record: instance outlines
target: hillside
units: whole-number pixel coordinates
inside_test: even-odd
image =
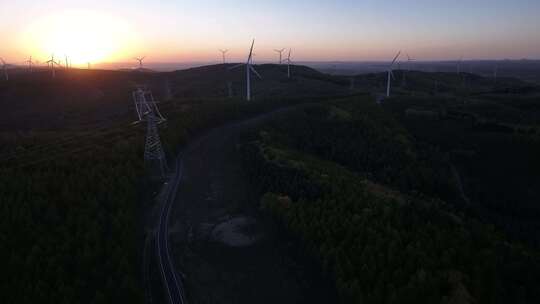
[[[264,64],[253,66],[262,77],[262,80],[252,74],[252,91],[255,99],[266,99],[278,97],[292,98],[322,96],[327,96],[347,93],[348,83],[340,82],[339,78],[335,78],[321,73],[313,69],[303,66],[291,65],[291,79],[287,79],[287,65]],[[178,97],[228,97],[228,82],[231,82],[234,97],[245,97],[245,66],[234,68],[237,64],[227,64],[225,65],[214,65],[195,68],[165,74],[173,86],[173,94]]]
[[[308,255],[318,259],[321,271],[333,279],[342,303],[531,303],[539,297],[535,284],[540,278],[540,254],[512,240],[481,218],[460,208],[454,202],[459,199],[459,184],[446,163],[445,154],[427,146],[420,145],[398,122],[369,99],[351,98],[313,106],[284,115],[262,126],[247,136],[243,150],[246,169],[250,174],[253,185],[261,195],[260,208],[262,213],[272,217],[284,230],[285,234],[295,236]]]
[[[280,266],[264,265],[295,292],[292,303],[311,288],[307,278],[317,278],[326,285],[318,291],[333,298],[336,290],[342,302],[449,303],[533,303],[539,296],[534,287],[539,278],[538,171],[540,104],[538,86],[510,78],[493,79],[466,73],[436,73],[396,70],[391,97],[374,102],[386,87],[386,73],[356,75],[351,88],[351,77],[324,74],[303,66],[292,66],[292,79],[286,78],[286,66],[268,64],[254,66],[264,79],[253,78],[254,102],[244,102],[245,69],[228,70],[233,64],[209,66],[167,73],[90,70],[59,70],[54,80],[47,71],[14,74],[10,81],[0,81],[0,103],[6,116],[0,123],[0,208],[3,219],[0,238],[8,249],[1,252],[6,271],[1,285],[8,302],[79,303],[128,301],[135,303],[143,302],[143,281],[139,272],[143,240],[146,236],[140,220],[151,213],[157,183],[147,179],[143,160],[145,124],[133,124],[135,114],[131,93],[138,85],[148,86],[160,102],[160,108],[168,120],[158,128],[169,161],[174,160],[179,149],[212,128],[287,106],[303,105],[243,133],[238,144],[216,135],[218,142],[230,144],[226,153],[209,141],[210,153],[191,153],[206,164],[235,165],[231,172],[241,171],[248,176],[241,187],[230,187],[231,197],[220,202],[213,215],[217,224],[232,212],[247,208],[250,215],[272,232],[272,243],[253,249],[274,248],[266,257]],[[219,274],[221,257],[211,243],[208,248],[199,244],[201,250],[216,260],[212,276],[192,251],[186,251],[187,259],[195,260],[184,273],[197,275],[186,280],[203,300],[209,291],[200,282],[217,285],[220,293],[235,299],[235,291],[245,288],[229,278],[237,278],[274,296],[287,293],[274,293],[248,264]],[[200,188],[217,193],[217,183],[233,183],[235,178],[219,181],[220,175],[194,161],[189,166],[203,186],[182,188],[201,200],[189,202],[194,211],[208,203],[209,195]],[[187,227],[194,222],[179,215],[175,231],[191,247]],[[309,267],[283,253],[289,250],[309,262]],[[241,263],[234,249],[227,252],[229,260]],[[241,298],[253,302],[255,288]],[[161,289],[159,273],[153,274],[153,283]],[[229,80],[233,91],[232,99],[227,97]],[[217,181],[210,183],[202,171]],[[234,154],[236,164],[226,157]],[[206,225],[203,211],[201,225]]]
[[[41,69],[33,73],[21,72],[14,74],[10,81],[0,81],[0,105],[4,110],[4,118],[0,123],[0,130],[16,130],[21,131],[37,129],[54,129],[77,126],[106,124],[129,117],[133,112],[131,92],[138,86],[146,86],[152,89],[155,96],[160,100],[174,97],[178,100],[189,98],[223,98],[228,96],[227,82],[232,81],[233,98],[240,99],[245,98],[245,69],[228,70],[235,64],[207,66],[167,73],[147,73],[135,71],[116,71],[73,69],[66,71],[57,69],[55,78],[51,77],[50,72]],[[263,79],[253,78],[253,92],[255,99],[318,97],[347,93],[347,86],[333,78],[303,66],[291,66],[293,79],[286,79],[286,66],[268,65],[255,66]]]

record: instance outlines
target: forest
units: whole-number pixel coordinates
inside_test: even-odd
[[[256,102],[246,103],[236,98],[222,99],[225,88],[220,74],[213,75],[218,86],[209,91],[204,71],[193,69],[197,80],[186,85],[183,73],[167,75],[175,86],[182,88],[159,107],[168,119],[158,128],[170,162],[187,142],[219,125],[296,104],[295,108],[243,135],[244,144],[240,148],[254,190],[260,195],[260,211],[319,264],[321,273],[333,281],[342,303],[485,303],[534,303],[540,296],[534,283],[540,282],[539,254],[540,216],[539,139],[540,106],[538,88],[515,80],[494,81],[469,74],[431,73],[396,71],[395,95],[378,105],[372,93],[382,89],[383,73],[355,76],[357,88],[348,89],[349,78],[320,74],[310,69],[298,70],[304,77],[291,80],[278,79],[257,89]],[[117,81],[126,88],[139,79],[114,81],[98,75],[91,82],[75,77],[66,97],[54,81],[30,92],[30,79],[1,92],[10,98],[22,94],[21,104],[9,109],[12,120],[3,121],[0,136],[0,258],[4,262],[0,288],[5,303],[77,303],[144,302],[141,274],[142,231],[140,220],[158,183],[149,179],[143,160],[145,123],[133,124],[132,109],[126,106],[127,88],[121,95],[115,89]],[[51,103],[32,103],[43,95]],[[267,72],[279,74],[279,69],[266,65]],[[286,99],[293,86],[302,88]],[[61,116],[54,111],[62,107]],[[318,97],[305,97],[314,92]]]
[[[4,134],[2,140],[6,147],[17,147],[10,150],[5,149],[0,156],[0,216],[0,257],[3,266],[0,286],[3,303],[142,303],[144,298],[141,283],[141,225],[139,221],[145,198],[154,191],[155,184],[146,177],[143,159],[145,124],[132,125],[129,119],[115,125],[103,127],[98,126],[72,125],[63,129]],[[217,99],[198,99],[179,102],[174,99],[161,105],[169,121],[159,128],[169,159],[173,159],[181,146],[189,139],[212,127],[279,107],[292,101],[277,99],[271,102],[247,103],[242,101]]]
[[[342,303],[533,303],[540,295],[535,285],[540,279],[540,256],[537,249],[510,236],[497,226],[466,206],[460,194],[459,183],[449,164],[451,155],[437,146],[419,141],[388,111],[378,105],[370,97],[354,97],[300,108],[282,116],[245,135],[245,143],[242,148],[245,167],[261,197],[260,210],[282,226],[285,234],[295,237],[305,247],[305,252],[319,261],[320,271],[332,277]]]
[[[534,87],[512,86],[506,88],[502,86],[486,93],[474,92],[462,99],[451,96],[396,96],[383,105],[383,108],[413,136],[418,145],[433,147],[448,156],[445,163],[452,168],[462,185],[468,211],[495,224],[513,237],[538,248],[540,244],[540,226],[539,222],[540,210],[540,180],[538,176],[540,145],[539,129],[540,121],[540,90]],[[412,109],[439,113],[435,119],[427,119],[418,115],[410,115]]]

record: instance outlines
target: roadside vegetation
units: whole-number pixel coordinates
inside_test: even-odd
[[[281,225],[286,233],[296,237],[310,255],[318,259],[322,271],[333,278],[342,303],[531,303],[540,296],[535,285],[540,278],[540,257],[536,249],[513,240],[496,227],[457,203],[460,199],[457,181],[449,166],[449,155],[435,146],[419,142],[389,113],[368,98],[350,98],[299,109],[261,127],[255,132],[246,135],[246,143],[243,148],[245,167],[262,196],[260,204],[261,210]]]
[[[143,299],[140,269],[140,243],[138,238],[142,232],[139,221],[143,200],[155,190],[145,175],[143,156],[145,124],[131,125],[129,119],[121,119],[125,123],[104,127],[88,127],[84,125],[73,125],[57,130],[34,131],[30,133],[6,133],[1,136],[5,146],[0,159],[0,216],[0,258],[4,266],[0,286],[4,303],[109,303],[118,302],[141,303]],[[289,102],[285,101],[250,103],[228,99],[200,99],[180,102],[173,100],[162,105],[162,111],[167,114],[168,122],[159,128],[170,160],[174,159],[177,149],[190,138],[211,127],[273,109]]]

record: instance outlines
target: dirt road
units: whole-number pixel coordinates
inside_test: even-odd
[[[275,225],[262,217],[258,210],[259,199],[250,186],[249,181],[242,169],[242,164],[238,148],[242,133],[273,117],[292,109],[287,108],[240,122],[217,128],[189,144],[182,153],[183,175],[178,190],[171,217],[170,237],[175,264],[184,277],[187,297],[195,303],[312,303],[333,302],[334,296],[327,283],[322,282],[316,267],[304,257],[293,243],[276,232]]]

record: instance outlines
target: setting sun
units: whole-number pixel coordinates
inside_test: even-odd
[[[70,11],[48,16],[38,20],[29,26],[24,37],[23,45],[28,49],[29,53],[36,53],[43,59],[53,54],[59,58],[69,57],[70,61],[73,65],[85,65],[89,62],[93,63],[108,60],[114,60],[124,55],[126,51],[133,43],[133,37],[132,32],[127,24],[119,19],[113,18],[99,13],[86,11]]]

